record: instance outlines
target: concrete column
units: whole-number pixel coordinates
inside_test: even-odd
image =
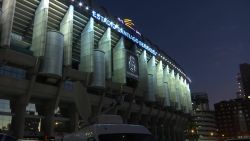
[[[176,141],[175,128],[176,120],[177,116],[174,114],[172,114],[169,119],[170,134],[170,136],[171,140],[170,138],[171,141]]]
[[[14,18],[15,9],[16,5],[16,0],[3,0],[1,21],[2,25],[1,34],[0,46],[3,47],[10,47],[10,43],[11,37],[12,29]]]
[[[156,65],[155,58],[154,56],[149,60],[147,68],[148,74],[148,92],[146,96],[146,100],[151,102],[155,102],[156,100],[156,85],[157,81],[156,76]]]
[[[180,137],[180,141],[185,141],[184,133],[184,129],[181,128],[178,136]]]
[[[174,79],[175,81],[175,75],[174,70],[171,70],[170,73],[169,90],[170,88],[170,104],[171,102],[170,106],[175,108],[176,106],[176,99],[175,95],[176,95],[175,83]]]
[[[156,74],[157,72],[156,77],[157,81],[156,82],[157,88],[155,89],[157,89],[156,93],[157,101],[161,103],[159,104],[163,104],[165,99],[165,95],[163,89],[163,70],[162,61],[159,61],[158,66],[157,64]]]
[[[89,21],[85,27],[81,34],[81,44],[80,61],[80,70],[84,72],[90,73],[93,72],[94,62],[93,64],[94,44],[94,19],[91,17]]]
[[[189,106],[188,102],[189,104],[188,96],[189,98],[187,87],[187,83],[185,79],[184,81],[184,85],[183,90],[184,88],[183,92],[184,90],[185,100],[185,108],[186,108],[185,112],[188,113],[189,113]]]
[[[23,98],[17,98],[19,99],[11,100],[10,103],[11,113],[14,114],[12,117],[11,125],[10,134],[15,137],[21,139],[19,138],[23,138],[25,125],[26,108],[25,99]]]
[[[184,118],[180,116],[177,116],[176,119],[175,125],[175,129],[177,140],[178,141],[184,141],[184,127],[183,129],[184,125],[185,127]]]
[[[54,101],[52,100],[50,101],[45,102],[41,105],[36,105],[36,108],[39,114],[39,115],[43,115],[44,117],[44,119],[42,119],[41,128],[44,133],[44,137],[45,136],[49,137],[54,136],[54,123],[55,125],[54,113],[55,109],[54,105]]]
[[[165,137],[166,137],[165,141],[171,141],[171,133],[170,129],[171,131],[170,125],[166,124],[168,125],[165,125]]]
[[[147,84],[148,80],[147,64],[147,54],[145,50],[144,50],[140,56],[138,57],[139,59],[138,58],[139,66],[139,81],[138,86],[135,92],[136,97],[137,96],[141,96],[143,97],[147,92],[148,82]]]
[[[191,111],[192,113],[192,104],[191,97],[191,93],[190,88],[188,83],[187,85],[187,94],[188,98],[187,96],[188,104],[189,109],[188,107],[190,113]]]
[[[108,27],[106,31],[100,40],[98,44],[98,48],[105,52],[105,67],[106,75],[106,79],[111,79],[112,75],[112,64],[111,49],[112,49],[111,46],[111,29],[109,28]]]
[[[175,133],[174,126],[172,123],[170,126],[170,136],[171,140],[170,138],[171,141],[176,141]]]
[[[125,39],[121,38],[114,49],[113,50],[113,74],[112,81],[118,83],[125,84],[126,82],[126,52],[125,47],[124,40]]]
[[[162,141],[166,141],[166,136],[165,131],[166,133],[165,129],[166,130],[164,127],[164,125],[159,124],[158,126],[159,136],[159,140]]]
[[[73,37],[73,21],[74,11],[74,7],[71,5],[70,5],[68,10],[60,24],[60,31],[64,36],[64,65],[67,66],[71,66],[72,64],[72,53]]]
[[[70,111],[69,109],[70,113],[70,132],[74,132],[78,131],[78,125],[79,119],[79,115],[76,108],[75,104],[72,104],[70,107]]]
[[[175,82],[175,86],[176,92],[175,97],[177,105],[177,110],[181,110],[181,98],[180,89],[179,76],[180,78],[179,73],[177,73],[174,80]]]
[[[181,100],[181,104],[182,110],[185,114],[186,112],[185,102],[185,98],[184,85],[184,81],[182,76],[180,76],[180,81],[179,79],[180,83],[180,88]]]
[[[80,82],[75,82],[73,88],[74,86],[74,90],[73,94],[76,106],[77,112],[78,110],[80,117],[81,115],[82,120],[88,122],[88,118],[90,117],[92,113],[90,100],[89,95],[87,92],[87,88],[83,86],[84,85]]]
[[[163,92],[165,96],[164,106],[165,106],[169,107],[170,105],[170,89],[169,91],[170,77],[169,68],[170,67],[166,66],[163,72]]]
[[[31,49],[34,53],[34,56],[44,56],[46,45],[47,32],[48,14],[49,4],[49,0],[41,0],[41,1],[37,9],[36,10],[35,14],[34,23],[32,39],[32,44]]]

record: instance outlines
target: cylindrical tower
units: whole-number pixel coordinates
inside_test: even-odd
[[[105,88],[105,52],[100,50],[96,50],[98,49],[94,50],[94,62],[93,77],[91,85],[93,87],[103,89]]]
[[[64,38],[63,34],[60,33],[60,32],[53,30],[47,32],[47,37],[45,53],[43,62],[42,64],[40,73],[45,74],[43,75],[48,75],[57,77],[61,77],[62,75],[63,54]]]

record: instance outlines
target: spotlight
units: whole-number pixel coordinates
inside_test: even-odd
[[[71,0],[71,2],[74,2],[76,0]]]
[[[82,2],[79,2],[79,5],[80,7],[84,5],[83,4]]]
[[[84,8],[87,10],[89,10],[89,7],[87,6]]]

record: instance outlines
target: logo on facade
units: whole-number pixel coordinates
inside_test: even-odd
[[[128,61],[129,65],[129,70],[133,73],[135,73],[137,69],[136,62],[136,61],[135,57],[131,56],[129,58],[129,63]]]
[[[133,53],[129,52],[127,52],[127,57],[126,62],[127,66],[126,64],[127,68],[126,67],[127,72],[127,77],[135,79],[138,79],[139,73],[138,62],[138,58]]]
[[[127,18],[125,19],[118,18],[118,21],[126,26],[132,30],[137,34],[141,36],[141,34],[137,29],[136,31],[135,25],[132,20]]]

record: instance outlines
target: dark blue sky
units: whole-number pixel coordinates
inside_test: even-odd
[[[198,91],[208,92],[211,104],[224,100],[234,98],[236,97],[236,75],[239,70],[239,64],[245,62],[250,63],[250,0],[152,0],[100,0],[94,0],[99,4],[104,6],[112,15],[132,19],[136,25],[137,29],[143,34],[151,39],[154,43],[158,44],[161,48],[181,65],[192,80],[191,88],[193,92]]]

